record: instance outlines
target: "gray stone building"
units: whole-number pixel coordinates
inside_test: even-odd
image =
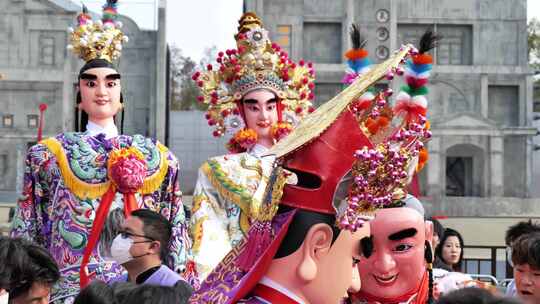
[[[295,59],[303,58],[316,62],[316,100],[318,104],[327,101],[343,88],[340,82],[344,68],[344,52],[350,47],[348,28],[352,22],[357,23],[368,40],[367,48],[373,61],[378,62],[385,59],[403,43],[417,43],[420,36],[428,27],[445,37],[433,53],[435,60],[429,96],[429,115],[432,125],[434,136],[429,144],[430,160],[421,177],[422,190],[427,199],[435,203],[444,201],[447,197],[478,198],[509,197],[526,198],[530,196],[532,151],[530,141],[536,130],[532,125],[532,76],[527,63],[526,1],[478,0],[345,0],[335,1],[313,0],[245,0],[245,10],[257,12],[262,18],[273,39],[282,44]]]
[[[83,62],[66,50],[68,36],[67,28],[73,25],[77,14],[81,10],[79,3],[66,0],[1,0],[0,5],[0,72],[4,79],[0,80],[0,177],[0,193],[16,193],[21,184],[21,175],[26,149],[36,141],[39,104],[45,102],[48,106],[45,116],[44,137],[53,136],[60,132],[75,130],[75,103],[76,83],[78,72]],[[124,25],[123,29],[130,39],[124,46],[123,53],[119,63],[119,68],[122,75],[122,87],[125,103],[125,113],[124,134],[137,133],[157,138],[165,143],[166,118],[167,48],[165,37],[165,0],[155,2],[158,7],[158,30],[141,30],[135,22],[124,16],[119,17]]]
[[[445,37],[433,53],[435,62],[429,89],[429,115],[434,135],[429,144],[430,160],[420,176],[423,203],[429,213],[449,217],[442,224],[458,229],[464,234],[466,244],[476,246],[503,246],[504,232],[508,226],[524,218],[540,217],[540,200],[531,196],[533,186],[533,138],[537,131],[533,124],[533,88],[532,71],[528,68],[527,43],[527,0],[362,0],[245,0],[245,10],[255,12],[260,15],[272,38],[285,47],[294,59],[302,58],[315,62],[316,74],[316,103],[320,104],[328,100],[343,88],[340,83],[344,69],[343,53],[350,47],[348,29],[351,23],[357,23],[368,40],[367,48],[373,62],[381,62],[403,43],[417,43],[420,36],[429,27]],[[471,264],[470,272],[491,273],[501,279],[512,274],[505,272],[504,250],[494,251],[470,248],[466,250],[466,258],[481,262]],[[496,255],[497,263],[488,265],[492,253]],[[395,82],[394,92],[399,90],[400,83]]]

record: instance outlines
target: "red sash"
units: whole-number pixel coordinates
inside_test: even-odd
[[[286,295],[277,290],[265,285],[261,284],[257,284],[252,293],[253,295],[263,299],[268,302],[272,303],[281,304],[298,304],[298,302],[292,299]]]

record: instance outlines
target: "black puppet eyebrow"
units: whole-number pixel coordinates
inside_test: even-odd
[[[388,239],[394,241],[401,240],[406,238],[415,236],[417,233],[418,232],[417,229],[413,228],[407,228],[394,233],[388,236]]]
[[[253,104],[257,104],[258,102],[258,100],[254,99],[247,99],[243,100],[243,103]],[[277,98],[271,98],[266,101],[266,103],[273,103],[277,102]]]
[[[97,80],[97,76],[93,74],[86,73],[82,73],[84,74],[81,74],[80,79],[89,80]],[[110,80],[116,80],[121,78],[121,75],[117,73],[113,73],[115,74],[110,74],[106,76],[105,75],[105,79]]]

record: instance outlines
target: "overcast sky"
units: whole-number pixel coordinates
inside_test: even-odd
[[[243,0],[167,0],[167,39],[169,43],[174,43],[182,49],[184,54],[191,57],[198,62],[202,55],[205,48],[215,45],[220,50],[235,47],[233,36],[236,32],[237,22],[242,13]],[[143,28],[155,28],[157,20],[155,8],[158,0],[120,0],[119,5],[119,12],[131,17]],[[536,17],[540,19],[540,0],[528,0],[528,18]],[[86,5],[95,10],[99,11],[104,0],[82,0]]]

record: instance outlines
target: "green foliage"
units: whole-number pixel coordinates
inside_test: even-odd
[[[204,56],[199,65],[198,65],[189,57],[183,55],[181,49],[175,45],[170,45],[170,62],[171,84],[171,110],[174,111],[199,110],[206,110],[207,106],[198,102],[196,97],[200,94],[198,87],[191,77],[196,70],[202,70],[202,66],[205,66],[207,62],[211,62],[209,58],[215,58],[214,53],[215,47],[205,50]]]
[[[540,21],[536,18],[532,18],[529,22],[527,27],[528,35],[528,46],[529,62],[532,68],[536,70],[540,70]]]

